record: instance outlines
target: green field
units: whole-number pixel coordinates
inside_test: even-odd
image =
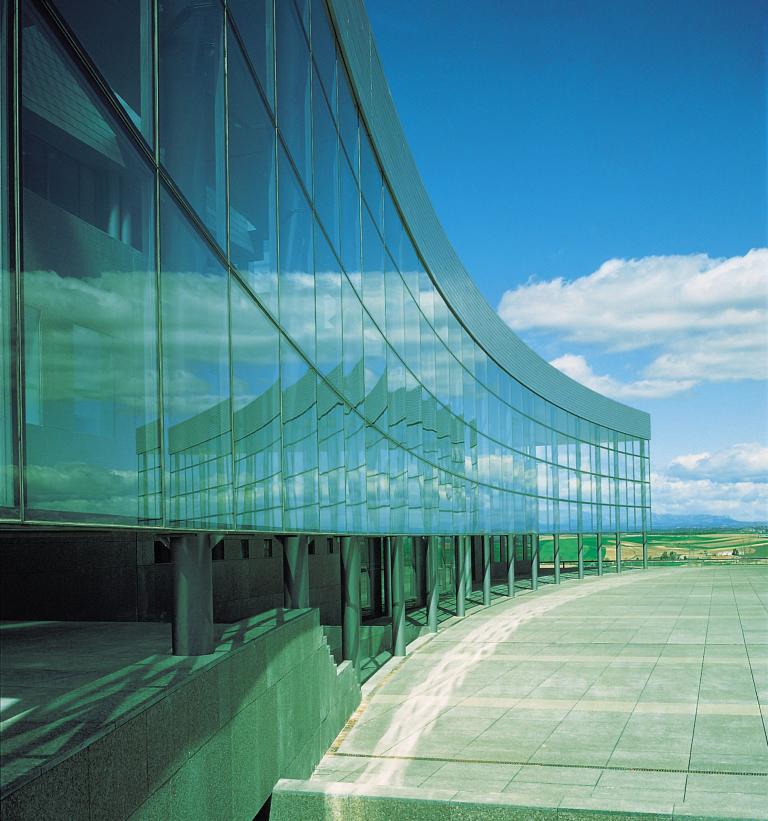
[[[726,561],[760,559],[768,559],[768,532],[713,531],[709,532],[690,532],[650,533],[648,537],[649,559],[653,561],[686,561],[691,560]],[[622,561],[642,561],[642,534],[621,534]],[[575,535],[560,535],[560,561],[577,562],[577,539]],[[540,562],[546,564],[553,562],[553,538],[546,536],[540,536]],[[596,560],[596,540],[594,535],[584,535],[584,558],[587,563]],[[613,534],[603,535],[602,551],[604,559],[609,562],[615,560],[615,547]]]

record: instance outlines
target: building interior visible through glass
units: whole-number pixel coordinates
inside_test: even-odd
[[[18,243],[9,214],[14,200],[7,143],[2,148],[2,357],[0,361],[0,516],[7,522],[113,525],[152,529],[386,535],[497,534],[646,532],[650,524],[648,417],[575,384],[524,347],[470,288],[442,269],[429,226],[375,126],[376,102],[361,107],[324,0],[199,2],[166,0],[158,4],[155,57],[151,1],[87,3],[57,0],[52,4],[20,3],[20,91],[18,103]]]

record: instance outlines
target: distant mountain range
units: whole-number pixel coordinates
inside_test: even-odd
[[[764,527],[768,524],[767,520],[747,522],[736,520],[728,516],[723,516],[704,514],[664,514],[654,513],[652,517],[654,531],[682,528],[702,529],[709,528],[728,528],[737,529],[747,527]]]

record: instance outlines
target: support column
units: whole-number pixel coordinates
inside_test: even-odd
[[[438,541],[436,536],[425,537],[426,545],[426,584],[427,606],[427,628],[430,633],[436,633],[438,629],[438,604],[440,592],[439,588],[438,565]]]
[[[584,550],[583,535],[578,533],[577,538],[577,546],[578,568],[578,579],[584,579]]]
[[[560,576],[560,549],[559,534],[553,534],[553,554],[554,580],[555,584],[560,584],[561,579]]]
[[[394,656],[406,656],[405,618],[404,569],[404,550],[403,537],[390,537],[391,573],[390,571],[392,598],[392,648]]]
[[[537,534],[531,534],[531,586],[532,590],[537,590],[538,586],[539,554],[539,539]]]
[[[483,580],[483,606],[489,606],[491,602],[491,562],[490,558],[491,554],[490,549],[491,537],[486,534],[482,536],[482,558]]]
[[[603,574],[603,563],[602,550],[601,535],[599,532],[596,536],[597,565],[597,571],[599,577]]]
[[[360,586],[361,564],[360,546],[358,538],[343,535],[340,539],[341,563],[342,602],[342,659],[351,660],[356,669],[359,665],[361,624],[361,597]]]
[[[514,587],[515,583],[515,539],[516,537],[511,534],[507,534],[506,540],[507,550],[507,595],[510,597],[514,597],[515,593]]]
[[[647,533],[643,531],[642,536],[642,555],[643,569],[648,569],[648,542]]]
[[[473,573],[474,547],[473,536],[465,536],[465,547],[464,551],[465,567],[465,593],[468,598],[473,593]]]
[[[621,572],[621,535],[618,531],[615,535],[615,554],[616,572],[619,573]]]
[[[392,581],[391,577],[392,563],[391,537],[382,537],[380,542],[383,555],[384,575],[384,609],[386,617],[391,617],[392,613]]]
[[[454,536],[455,548],[455,567],[456,589],[456,615],[459,617],[465,617],[466,584],[466,564],[464,555],[465,551],[464,536]]]
[[[173,568],[174,610],[172,628],[172,654],[195,656],[210,654],[214,649],[212,573],[212,562],[210,536],[206,534],[189,534],[169,538]]]
[[[286,535],[279,538],[283,547],[283,573],[284,595],[284,607],[288,609],[309,608],[309,584],[308,559],[306,542],[299,535]]]

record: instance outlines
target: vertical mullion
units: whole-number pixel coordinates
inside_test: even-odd
[[[224,117],[225,206],[225,249],[228,266],[227,271],[227,329],[228,339],[227,346],[228,352],[230,444],[231,452],[230,456],[231,474],[230,484],[231,494],[231,512],[230,527],[236,528],[235,512],[237,492],[234,411],[234,371],[232,337],[232,281],[230,247],[230,177],[229,154],[229,116],[228,35],[228,16],[225,11],[223,17]]]
[[[22,237],[21,147],[21,51],[20,0],[8,0],[8,47],[7,51],[9,72],[8,78],[10,102],[9,111],[9,161],[11,201],[9,205],[11,258],[10,263],[11,282],[15,311],[15,366],[11,375],[16,395],[15,411],[16,455],[19,519],[23,522],[26,516],[25,431],[24,333]]]
[[[165,527],[168,523],[168,505],[170,501],[167,497],[165,447],[164,386],[164,375],[162,290],[160,212],[160,198],[161,186],[159,173],[160,157],[159,100],[159,14],[157,0],[152,0],[152,50],[153,130],[153,145],[155,192],[155,270],[157,357],[158,417],[157,432],[159,448],[159,467],[160,479],[159,486],[160,522]]]

